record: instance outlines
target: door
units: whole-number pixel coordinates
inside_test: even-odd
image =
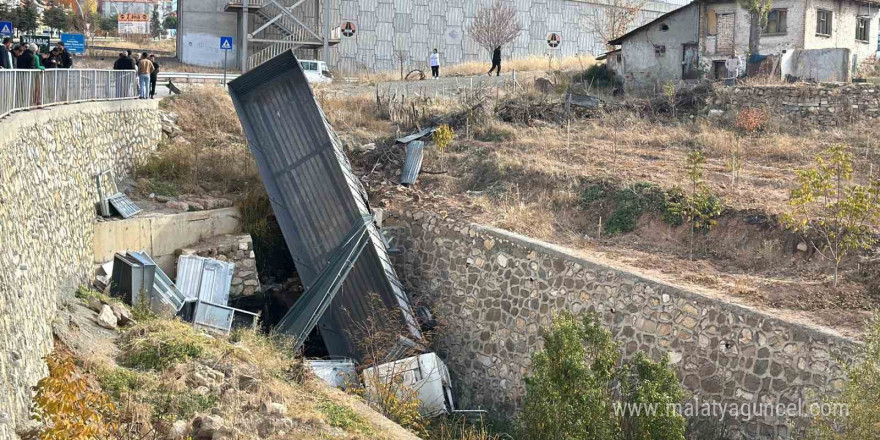
[[[682,61],[682,79],[687,80],[699,79],[698,62],[698,45],[695,43],[683,44]]]
[[[725,61],[713,61],[713,75],[714,79],[719,80],[726,79],[728,76],[727,67],[726,69]]]

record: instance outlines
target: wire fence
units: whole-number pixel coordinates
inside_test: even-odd
[[[52,105],[74,103],[87,101],[129,99],[137,97],[137,73],[133,70],[98,70],[53,69],[49,70],[0,70],[0,119],[13,112],[43,107]]]

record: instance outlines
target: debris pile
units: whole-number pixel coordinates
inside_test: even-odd
[[[164,139],[172,139],[176,138],[181,134],[181,130],[177,123],[179,119],[179,115],[174,112],[159,110],[159,116]]]

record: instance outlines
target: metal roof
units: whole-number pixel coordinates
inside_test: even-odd
[[[278,221],[300,277],[307,289],[314,284],[333,253],[343,242],[347,234],[371,212],[365,190],[353,172],[336,135],[328,124],[292,51],[287,51],[230,82],[229,89]],[[370,221],[368,228],[369,241],[349,273],[327,312],[320,319],[319,328],[330,355],[353,356],[357,350],[346,329],[351,330],[350,320],[360,321],[368,317],[370,294],[376,293],[388,307],[398,307],[402,312],[410,333],[420,341],[421,335],[406,296],[390,262],[378,228]]]
[[[424,152],[424,141],[412,141],[406,145],[406,155],[405,162],[402,168],[400,182],[405,185],[411,185],[415,183],[421,168]]]

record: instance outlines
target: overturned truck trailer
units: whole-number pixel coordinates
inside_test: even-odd
[[[421,334],[407,297],[390,262],[383,240],[373,221],[366,192],[353,172],[336,135],[327,122],[292,51],[288,51],[230,82],[229,89],[287,245],[305,288],[305,293],[278,324],[277,330],[296,336],[300,344],[317,323],[327,349],[331,355],[358,357],[356,344],[352,340],[353,324],[370,316],[372,294],[378,295],[386,307],[400,309],[405,336],[419,342]]]

